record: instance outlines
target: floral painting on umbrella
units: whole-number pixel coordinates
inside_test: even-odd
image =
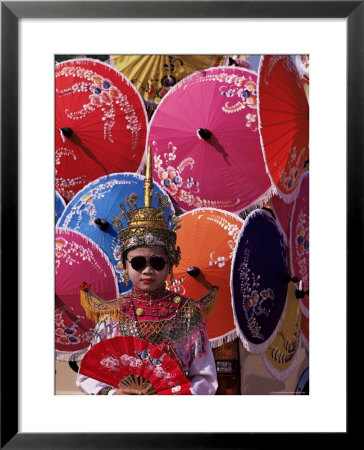
[[[204,70],[184,79],[170,90],[161,102],[150,122],[148,133],[148,143],[151,147],[154,159],[154,179],[162,185],[182,210],[187,211],[202,207],[218,208],[231,212],[238,213],[257,204],[262,205],[268,200],[271,194],[271,184],[265,167],[258,129],[257,108],[257,76],[255,72],[239,67],[227,67],[223,66]]]
[[[92,59],[82,58],[71,60],[56,64],[55,75],[55,104],[56,108],[55,151],[56,187],[60,194],[68,201],[88,183],[101,176],[116,172],[137,171],[140,166],[144,149],[147,123],[146,113],[142,99],[132,84],[111,66]]]

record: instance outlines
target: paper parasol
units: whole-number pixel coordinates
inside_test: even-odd
[[[113,67],[95,59],[79,58],[56,64],[55,72],[55,105],[56,109],[55,138],[55,151],[56,187],[60,194],[68,201],[81,189],[90,182],[101,176],[117,172],[134,172],[139,169],[145,147],[147,124],[146,110],[141,96],[132,84]]]
[[[92,285],[93,291],[102,298],[106,300],[114,299],[118,296],[117,281],[113,268],[104,252],[93,242],[85,236],[75,231],[56,227],[55,242],[55,291],[56,297],[55,316],[55,338],[56,358],[65,361],[81,360],[91,341],[94,329],[94,323],[86,317],[80,302],[80,286],[85,280]]]
[[[216,67],[199,72],[186,78],[171,89],[161,102],[150,121],[148,131],[148,145],[151,146],[153,158],[153,177],[168,193],[176,204],[185,212],[201,207],[212,207],[236,213],[252,207],[258,204],[262,206],[271,196],[271,183],[267,174],[263,157],[258,129],[257,112],[256,73],[238,67]]]
[[[278,193],[284,201],[291,202],[297,194],[296,189],[303,171],[307,168],[309,153],[309,107],[307,98],[298,73],[291,56],[287,55],[269,55],[261,57],[258,79],[258,107],[259,129],[265,161],[270,178]]]
[[[173,269],[175,281],[172,286],[168,285],[169,289],[177,293],[199,300],[213,286],[218,287],[217,300],[211,310],[206,316],[207,331],[212,347],[216,347],[226,342],[236,338],[236,333],[231,304],[230,282],[231,260],[239,232],[243,225],[243,220],[231,213],[213,208],[200,208],[181,215],[180,228],[177,232],[177,243],[181,250],[181,260],[178,267]]]
[[[281,234],[270,212],[262,209],[254,211],[248,215],[239,236],[232,263],[231,286],[234,316],[237,332],[245,348],[252,353],[263,353],[275,338],[281,324],[283,314],[285,309],[287,296],[287,283],[285,279],[288,272],[286,248]]]

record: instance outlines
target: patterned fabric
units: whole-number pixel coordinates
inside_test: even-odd
[[[111,302],[106,302],[89,292],[85,293],[88,299],[81,302],[88,314],[92,313],[89,317],[98,318],[99,322],[95,329],[93,340],[91,345],[104,339],[108,334],[119,336],[133,336],[149,341],[155,345],[161,345],[182,342],[184,347],[190,347],[193,343],[187,343],[189,336],[197,337],[198,354],[202,354],[205,350],[205,343],[208,339],[200,308],[197,302],[187,298],[176,295],[164,288],[158,291],[157,296],[133,289],[129,294]]]
[[[82,293],[83,298],[82,303],[87,311],[94,319],[98,318],[90,348],[96,344],[107,339],[120,336],[131,336],[146,339],[166,352],[179,364],[191,381],[191,393],[195,395],[211,395],[215,393],[217,388],[217,377],[214,359],[209,342],[204,321],[198,304],[192,300],[171,294],[162,289],[155,295],[144,295],[134,289],[128,298],[121,297],[111,302],[105,302],[85,289]],[[76,385],[86,394],[96,395],[102,388],[106,387],[104,383],[78,373]],[[166,317],[157,319],[157,312],[166,312]],[[146,315],[137,313],[137,308],[145,308]],[[170,312],[167,303],[167,299],[174,304]],[[176,299],[177,296],[180,300],[175,303],[172,299]]]
[[[232,289],[234,317],[239,336],[245,348],[249,351],[255,353],[261,353],[266,350],[277,334],[286,304],[287,292],[287,283],[283,281],[283,277],[288,273],[286,249],[282,236],[270,212],[263,210],[256,210],[248,216],[241,231],[235,251],[232,267]]]

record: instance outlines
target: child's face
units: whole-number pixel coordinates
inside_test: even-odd
[[[145,292],[150,292],[156,290],[164,284],[168,276],[169,270],[169,264],[167,255],[164,249],[159,247],[138,247],[138,248],[131,250],[127,253],[126,267],[131,281],[134,287]],[[146,266],[139,269],[134,269],[131,263],[132,259],[137,257],[142,257],[146,258]],[[151,266],[150,258],[152,258],[152,265],[155,259],[155,265],[163,264],[159,258],[162,258],[165,262],[164,267],[160,270],[159,270]],[[140,264],[140,260],[136,260]]]

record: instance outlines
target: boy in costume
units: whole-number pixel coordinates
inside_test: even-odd
[[[90,291],[86,283],[81,288],[81,302],[88,317],[97,322],[90,348],[102,340],[120,336],[132,336],[145,340],[162,349],[177,362],[191,383],[190,392],[195,395],[214,395],[218,387],[215,363],[206,330],[203,314],[203,309],[216,299],[216,288],[212,288],[203,298],[198,301],[177,295],[166,288],[166,281],[169,274],[173,277],[173,265],[178,265],[181,256],[179,247],[176,247],[176,232],[180,218],[172,215],[165,220],[165,208],[169,206],[167,198],[159,196],[159,208],[151,207],[152,183],[151,153],[148,148],[146,177],[144,186],[145,208],[136,208],[137,197],[133,194],[126,199],[129,211],[121,204],[122,213],[115,217],[113,224],[119,227],[121,263],[124,269],[124,276],[132,281],[133,286],[131,291],[112,301],[104,301]],[[116,388],[79,373],[75,383],[83,393],[94,395],[117,395],[140,394],[140,390],[124,386]],[[127,219],[127,227],[123,227],[122,222]]]

